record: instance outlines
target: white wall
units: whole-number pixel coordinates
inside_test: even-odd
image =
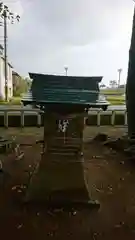
[[[5,98],[5,75],[4,70],[5,68],[4,63],[4,59],[0,57],[0,98],[4,98],[3,99]],[[12,98],[13,94],[13,82],[12,73],[12,69],[10,65],[8,63],[7,73],[8,71],[8,98]]]

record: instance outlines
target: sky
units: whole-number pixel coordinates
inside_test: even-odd
[[[103,83],[108,84],[110,80],[118,80],[118,69],[122,68],[121,82],[126,83],[127,74],[129,49],[130,45],[134,4],[133,0],[48,0],[5,0],[4,1],[15,14],[20,14],[20,23],[15,22],[13,25],[8,24],[8,58],[17,72],[23,76],[27,76],[29,72],[35,72],[51,74],[65,74],[64,67],[68,66],[68,75],[85,76],[103,76]],[[0,26],[0,44],[3,40],[3,28]]]

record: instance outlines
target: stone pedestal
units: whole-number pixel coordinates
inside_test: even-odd
[[[62,132],[58,127],[59,120],[62,120],[62,117],[58,116],[51,115],[49,116],[45,116],[44,149],[40,162],[32,176],[27,192],[26,201],[33,201],[46,202],[50,204],[75,204],[88,203],[89,199],[89,195],[88,193],[84,175],[84,162],[81,154],[83,146],[83,136],[84,118],[81,116],[77,116],[68,118],[68,125],[66,131]]]
[[[27,200],[42,201],[72,201],[76,202],[80,200],[81,200],[85,201],[89,199],[87,190],[85,182],[83,167],[83,162],[79,161],[75,161],[75,159],[70,159],[66,157],[58,157],[43,155],[40,163],[36,170],[33,174],[33,176],[30,183],[27,194]]]

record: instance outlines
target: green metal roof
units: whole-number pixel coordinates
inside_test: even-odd
[[[68,76],[48,75],[30,73],[30,78],[33,79],[32,85],[30,90],[26,96],[22,99],[22,101],[25,105],[34,103],[46,105],[49,104],[63,104],[88,105],[91,103],[95,104],[98,99],[99,92],[99,88],[98,84],[102,79],[102,77],[72,77]]]
[[[52,75],[48,75],[40,74],[30,73],[30,78],[33,79],[33,85],[32,83],[33,88],[37,87],[38,86],[40,90],[40,83],[44,89],[66,89],[77,90],[75,89],[86,90],[90,90],[99,91],[99,87],[98,84],[102,79],[102,77],[84,77],[66,76]]]
[[[25,96],[24,96],[22,101],[24,102],[27,101],[33,101],[39,103],[63,103],[80,104],[88,104],[90,101],[91,99],[91,102],[95,103],[95,102],[98,98],[98,93],[96,92],[91,92],[86,90],[80,91],[76,91],[64,89],[58,90],[51,89],[47,89],[43,91],[42,94],[37,92],[33,93],[31,91]]]

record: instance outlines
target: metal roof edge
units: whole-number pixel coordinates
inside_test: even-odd
[[[69,76],[59,75],[47,74],[37,73],[33,73],[29,72],[29,75],[31,79],[34,79],[35,76],[40,77],[40,76],[44,77],[42,76],[46,77],[44,76],[50,77],[48,76],[52,77],[56,78],[54,77],[66,78],[70,78],[73,79],[71,78],[82,79],[80,78],[89,79],[93,79],[91,78],[96,79],[99,81],[97,82],[101,82],[101,81],[103,78],[103,76]]]

